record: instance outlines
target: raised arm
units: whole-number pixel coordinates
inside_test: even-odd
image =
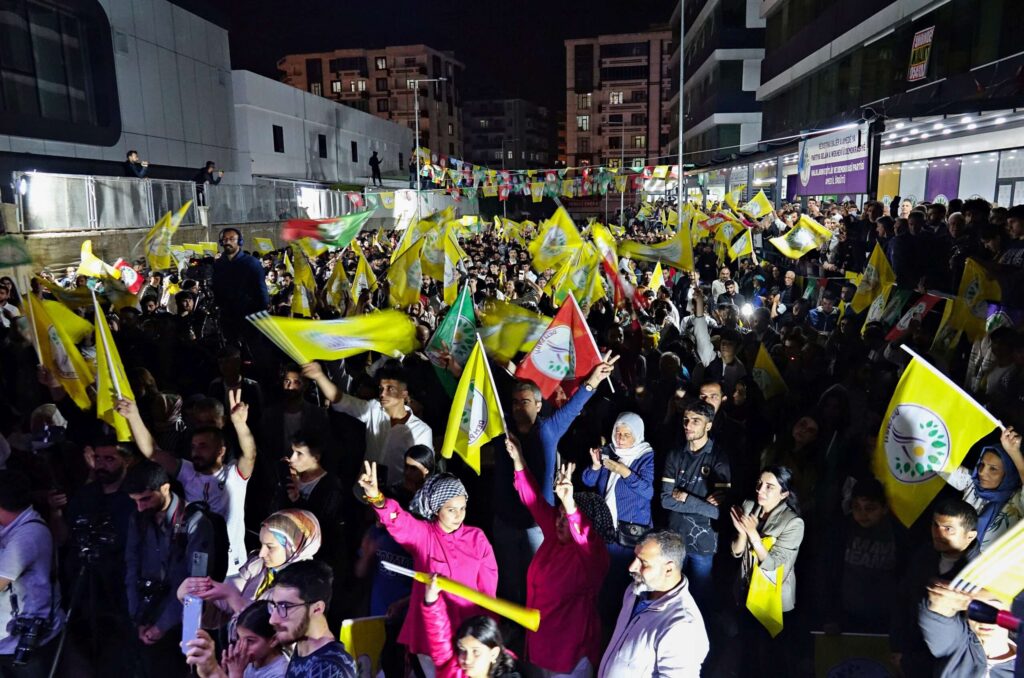
[[[541,492],[536,480],[524,464],[518,442],[506,436],[506,450],[512,460],[514,469],[513,482],[520,499],[544,534],[544,539],[555,538],[557,510],[541,497]]]
[[[241,452],[241,456],[238,461],[237,467],[240,475],[248,480],[254,469],[257,452],[256,441],[247,423],[249,410],[248,404],[242,401],[241,389],[230,389],[228,393],[230,412],[230,418],[236,432]]]
[[[1024,480],[1024,455],[1021,450],[1022,439],[1022,435],[1016,431],[1012,426],[1003,430],[1001,437],[1001,443],[1004,449],[1013,462],[1017,470],[1020,477]]]
[[[158,448],[151,434],[142,419],[135,401],[121,398],[117,404],[117,411],[128,421],[132,435],[139,450],[146,458],[161,465],[171,477],[177,477],[180,465],[179,460],[165,451]]]
[[[306,364],[302,366],[302,374],[309,379],[315,382],[317,386],[329,402],[335,403],[341,400],[341,389],[328,378],[320,364],[314,361]]]
[[[364,461],[364,471],[357,482],[362,489],[367,501],[376,512],[383,525],[395,541],[404,547],[413,555],[425,551],[430,535],[429,522],[416,518],[401,508],[397,501],[385,497],[378,487],[376,462]]]

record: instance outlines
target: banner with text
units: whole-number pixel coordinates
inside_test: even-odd
[[[801,141],[798,163],[798,179],[797,194],[803,196],[865,193],[867,189],[868,167],[868,137],[867,124]]]

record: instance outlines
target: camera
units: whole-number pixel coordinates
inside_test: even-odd
[[[49,620],[42,617],[34,617],[20,616],[13,619],[9,627],[10,634],[18,637],[18,642],[13,655],[12,662],[13,666],[24,666],[31,660],[32,656],[49,628]]]
[[[72,537],[77,548],[79,557],[86,562],[96,563],[103,554],[108,554],[117,541],[117,533],[113,523],[112,518],[109,514],[79,515],[72,524]]]

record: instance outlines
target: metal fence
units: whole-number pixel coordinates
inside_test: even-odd
[[[197,188],[193,182],[27,172],[17,172],[13,175],[19,224],[23,233],[95,230],[122,230],[148,228],[168,211],[175,211],[188,200],[194,201],[181,225],[196,225],[202,223],[197,208]],[[346,192],[328,189],[316,184],[275,179],[256,178],[253,184],[239,185],[233,184],[205,185],[204,194],[208,225],[264,223],[296,218],[320,219],[341,216],[355,209]],[[381,207],[375,216],[400,220],[399,212],[415,210],[414,190],[395,190],[395,207]],[[433,191],[423,191],[421,198],[425,213],[443,208],[452,201],[449,196],[439,196]],[[462,211],[468,214],[477,211],[467,204]]]
[[[115,177],[18,172],[13,175],[19,222],[22,232],[40,232],[147,228],[168,211],[175,211],[190,199],[195,203],[196,191],[194,182],[162,180],[141,180]],[[184,217],[181,225],[193,225],[199,223],[197,210],[192,207]]]

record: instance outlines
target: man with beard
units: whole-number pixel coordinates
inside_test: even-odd
[[[226,339],[230,342],[236,340],[246,324],[243,318],[250,314],[267,310],[270,300],[266,285],[265,274],[260,260],[241,250],[243,241],[242,234],[237,228],[229,227],[222,230],[220,234],[219,243],[223,249],[223,254],[214,262],[212,282],[214,296],[220,309],[221,329]]]
[[[333,576],[329,566],[316,560],[307,560],[294,563],[278,572],[268,596],[267,604],[270,612],[270,623],[275,628],[277,643],[283,647],[292,647],[292,653],[286,674],[287,678],[356,678],[357,666],[342,643],[336,640],[331,632],[325,615],[331,600]]]
[[[634,678],[641,675],[671,676],[675,678],[697,678],[709,648],[708,639],[701,614],[689,590],[687,581],[681,572],[686,553],[682,537],[672,531],[661,530],[648,534],[635,550],[636,557],[629,569],[635,583],[627,589],[613,635],[601,662],[597,678]]]
[[[190,503],[200,501],[207,503],[210,509],[224,518],[227,526],[229,549],[227,561],[227,575],[234,575],[246,560],[244,509],[247,486],[255,465],[256,455],[255,439],[248,425],[248,406],[242,399],[238,391],[229,391],[230,417],[237,436],[241,454],[238,459],[225,463],[227,448],[223,431],[215,426],[199,426],[192,429],[190,434],[191,460],[182,460],[156,446],[133,401],[123,399],[118,402],[117,409],[128,421],[138,448],[146,458],[156,462],[183,486],[186,501]]]
[[[125,552],[125,582],[129,615],[141,646],[141,659],[145,674],[151,678],[183,675],[184,659],[178,645],[181,633],[182,604],[177,600],[176,591],[190,570],[195,553],[206,553],[212,561],[215,538],[213,525],[202,511],[188,510],[184,500],[171,490],[171,479],[162,465],[147,460],[139,463],[127,473],[121,488],[135,502],[136,510],[129,519]]]

